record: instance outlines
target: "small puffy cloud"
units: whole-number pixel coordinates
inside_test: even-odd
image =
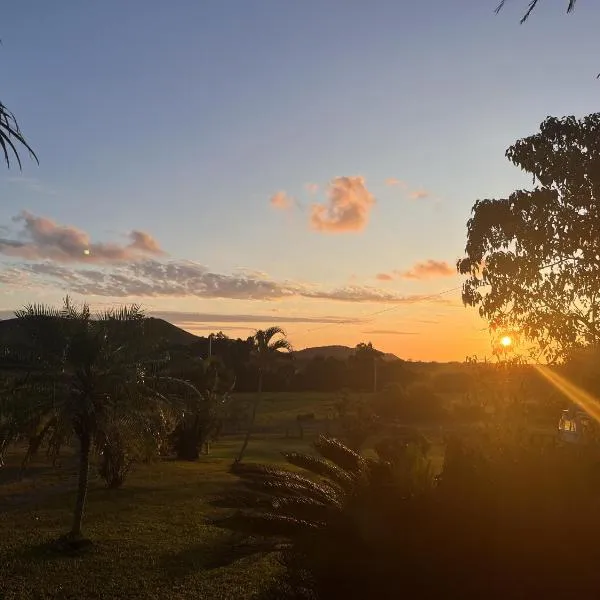
[[[312,229],[325,233],[342,233],[362,231],[368,223],[370,212],[375,203],[375,199],[366,187],[364,178],[359,176],[350,176],[348,177],[337,177],[328,184],[328,201],[324,203],[314,203],[311,208],[310,224]]]
[[[414,190],[409,193],[409,197],[414,200],[424,199],[429,197],[430,196],[430,192],[426,190],[421,188],[421,189]]]
[[[305,188],[307,192],[311,194],[315,194],[318,192],[319,188],[319,184],[310,182],[305,184]]]
[[[385,179],[385,184],[390,187],[400,187],[405,188],[407,184],[403,181],[399,179],[393,177]]]
[[[398,274],[401,278],[417,280],[445,277],[456,275],[456,269],[446,261],[438,261],[431,259],[426,261],[417,263],[408,270],[403,272],[399,272]]]
[[[375,277],[377,280],[382,281],[390,281],[394,280],[394,276],[392,274],[386,273],[378,273]]]
[[[156,240],[148,233],[135,230],[129,233],[130,244],[126,245],[110,243],[92,243],[87,233],[73,226],[58,224],[49,218],[36,216],[26,210],[12,220],[23,225],[17,239],[7,238],[0,239],[0,254],[32,260],[47,259],[62,263],[79,262],[111,263],[140,260],[152,255],[160,255],[164,254]]]
[[[136,230],[132,230],[129,236],[132,241],[129,247],[140,251],[140,252],[157,255],[164,254],[158,243],[151,235],[146,232]]]
[[[283,191],[279,191],[274,194],[270,199],[270,204],[274,209],[283,210],[287,210],[291,208],[294,204],[294,199]]]

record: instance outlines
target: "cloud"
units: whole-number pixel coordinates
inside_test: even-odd
[[[426,261],[417,263],[410,268],[409,270],[399,273],[399,276],[405,279],[411,279],[415,280],[428,279],[440,277],[446,277],[456,275],[456,269],[446,261],[438,261],[431,259]]]
[[[366,189],[364,177],[357,176],[350,177],[336,177],[328,184],[328,203],[316,203],[312,205],[311,210],[310,224],[312,229],[325,233],[336,233],[355,232],[363,230],[368,223],[370,211],[375,203],[375,197]]]
[[[385,184],[390,187],[396,187],[398,186],[403,188],[407,187],[406,183],[403,181],[399,179],[393,177],[385,179]]]
[[[372,335],[418,335],[418,332],[404,331],[393,330],[381,329],[370,330],[362,331],[363,334]]]
[[[377,280],[382,281],[390,281],[394,280],[394,276],[388,273],[378,273],[375,277]]]
[[[23,225],[17,239],[0,238],[0,254],[32,260],[49,259],[61,263],[81,262],[108,263],[139,260],[151,255],[164,255],[158,243],[150,234],[135,230],[127,234],[131,242],[125,246],[112,243],[92,243],[87,233],[73,226],[60,225],[47,217],[39,217],[26,210],[12,220]]]
[[[308,193],[311,194],[315,194],[318,192],[319,188],[319,184],[310,182],[305,184],[305,188]]]
[[[359,323],[363,321],[355,318],[343,318],[332,316],[299,316],[278,314],[277,317],[270,315],[204,313],[173,311],[150,311],[149,315],[179,324],[192,323],[270,323],[276,321],[279,323],[303,323],[344,324]]]
[[[410,192],[409,195],[410,198],[416,200],[428,198],[430,196],[430,192],[424,189],[418,189]]]
[[[270,203],[273,208],[281,210],[287,210],[293,207],[294,203],[294,199],[283,191],[279,191],[274,194],[270,199]]]
[[[17,269],[35,279],[33,283],[58,286],[63,290],[86,296],[97,296],[117,298],[147,298],[170,297],[218,298],[241,300],[280,300],[288,298],[301,298],[327,300],[352,303],[359,302],[402,304],[433,300],[430,296],[416,295],[401,295],[369,286],[349,286],[333,289],[324,289],[314,285],[289,281],[277,281],[244,273],[222,274],[211,272],[205,266],[189,261],[170,261],[164,262],[148,259],[141,262],[98,268],[83,268],[75,269],[51,262],[24,263]]]

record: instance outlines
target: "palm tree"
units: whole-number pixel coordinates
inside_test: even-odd
[[[161,376],[162,381],[173,385],[182,399],[182,409],[176,425],[170,437],[170,441],[178,459],[183,460],[195,460],[199,458],[199,452],[203,445],[208,449],[208,444],[216,431],[230,400],[230,394],[235,384],[235,378],[226,370],[222,361],[217,356],[206,359],[184,356],[172,360],[173,366],[169,371],[170,377]]]
[[[22,168],[20,157],[14,142],[19,143],[27,149],[34,160],[39,164],[38,158],[33,150],[26,141],[20,129],[17,121],[13,113],[4,106],[0,101],[0,148],[2,149],[7,167],[10,167],[10,154],[13,153],[20,169]]]
[[[11,374],[25,373],[15,391],[21,403],[27,407],[36,433],[31,439],[37,447],[46,436],[51,446],[59,449],[73,433],[79,443],[78,489],[71,532],[64,538],[65,542],[76,544],[82,537],[82,523],[87,493],[91,451],[94,445],[101,452],[109,450],[117,432],[146,432],[157,413],[164,417],[171,412],[170,402],[153,384],[155,368],[148,361],[148,345],[144,335],[146,318],[138,305],[106,311],[93,319],[88,304],[76,307],[67,296],[61,309],[43,305],[29,305],[17,312],[18,341],[4,347],[0,366]]]
[[[523,24],[529,17],[536,7],[540,0],[529,0],[528,7],[524,15],[521,19],[521,24]],[[568,0],[567,13],[574,11],[576,0]],[[501,1],[495,10],[496,13],[500,12],[504,6],[507,0],[501,0]]]
[[[252,433],[256,417],[257,410],[262,397],[263,381],[264,374],[270,370],[281,359],[284,352],[291,353],[293,348],[290,343],[286,338],[285,331],[279,327],[274,326],[264,330],[258,330],[252,338],[253,342],[252,358],[256,365],[258,373],[258,380],[257,393],[253,402],[250,422],[248,428],[242,447],[236,460],[237,463],[242,461]]]

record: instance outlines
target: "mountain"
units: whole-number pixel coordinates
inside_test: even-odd
[[[148,317],[146,328],[146,334],[149,339],[156,342],[161,342],[161,345],[168,346],[188,346],[202,339],[197,336],[176,326],[169,322],[158,318]],[[20,335],[18,319],[12,318],[10,319],[0,320],[0,343],[18,343]]]
[[[147,321],[147,335],[155,339],[161,339],[167,346],[187,346],[199,341],[201,338],[189,332],[184,330],[169,322],[159,318],[149,317]]]
[[[294,354],[295,359],[301,361],[309,361],[316,357],[333,358],[340,360],[346,360],[355,353],[355,348],[341,345],[332,345],[328,346],[311,347],[295,351]],[[390,353],[384,353],[382,357],[384,361],[399,361],[401,359],[395,355]]]

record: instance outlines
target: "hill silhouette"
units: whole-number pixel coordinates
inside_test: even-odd
[[[189,346],[196,343],[206,341],[208,335],[198,336],[175,325],[163,319],[148,316],[146,334],[150,341],[167,347],[180,346]],[[325,345],[327,346],[309,347],[295,351],[294,356],[297,361],[309,361],[316,357],[333,358],[344,361],[354,354],[356,348],[342,345]],[[0,343],[12,343],[19,342],[19,332],[18,319],[14,318],[0,320]],[[402,359],[391,353],[384,353],[382,357],[384,361],[398,361]]]
[[[157,343],[166,346],[188,346],[202,339],[189,332],[184,330],[169,322],[158,318],[149,317],[146,326],[146,334],[150,342]],[[20,342],[20,332],[19,321],[16,317],[11,319],[0,320],[0,342],[5,344],[16,343]]]
[[[355,348],[342,345],[326,345],[328,346],[312,347],[294,351],[294,358],[301,361],[305,360],[307,361],[317,357],[330,358],[335,358],[339,360],[346,360],[355,353]],[[397,361],[401,360],[399,357],[391,353],[383,353],[382,359],[388,361]]]

